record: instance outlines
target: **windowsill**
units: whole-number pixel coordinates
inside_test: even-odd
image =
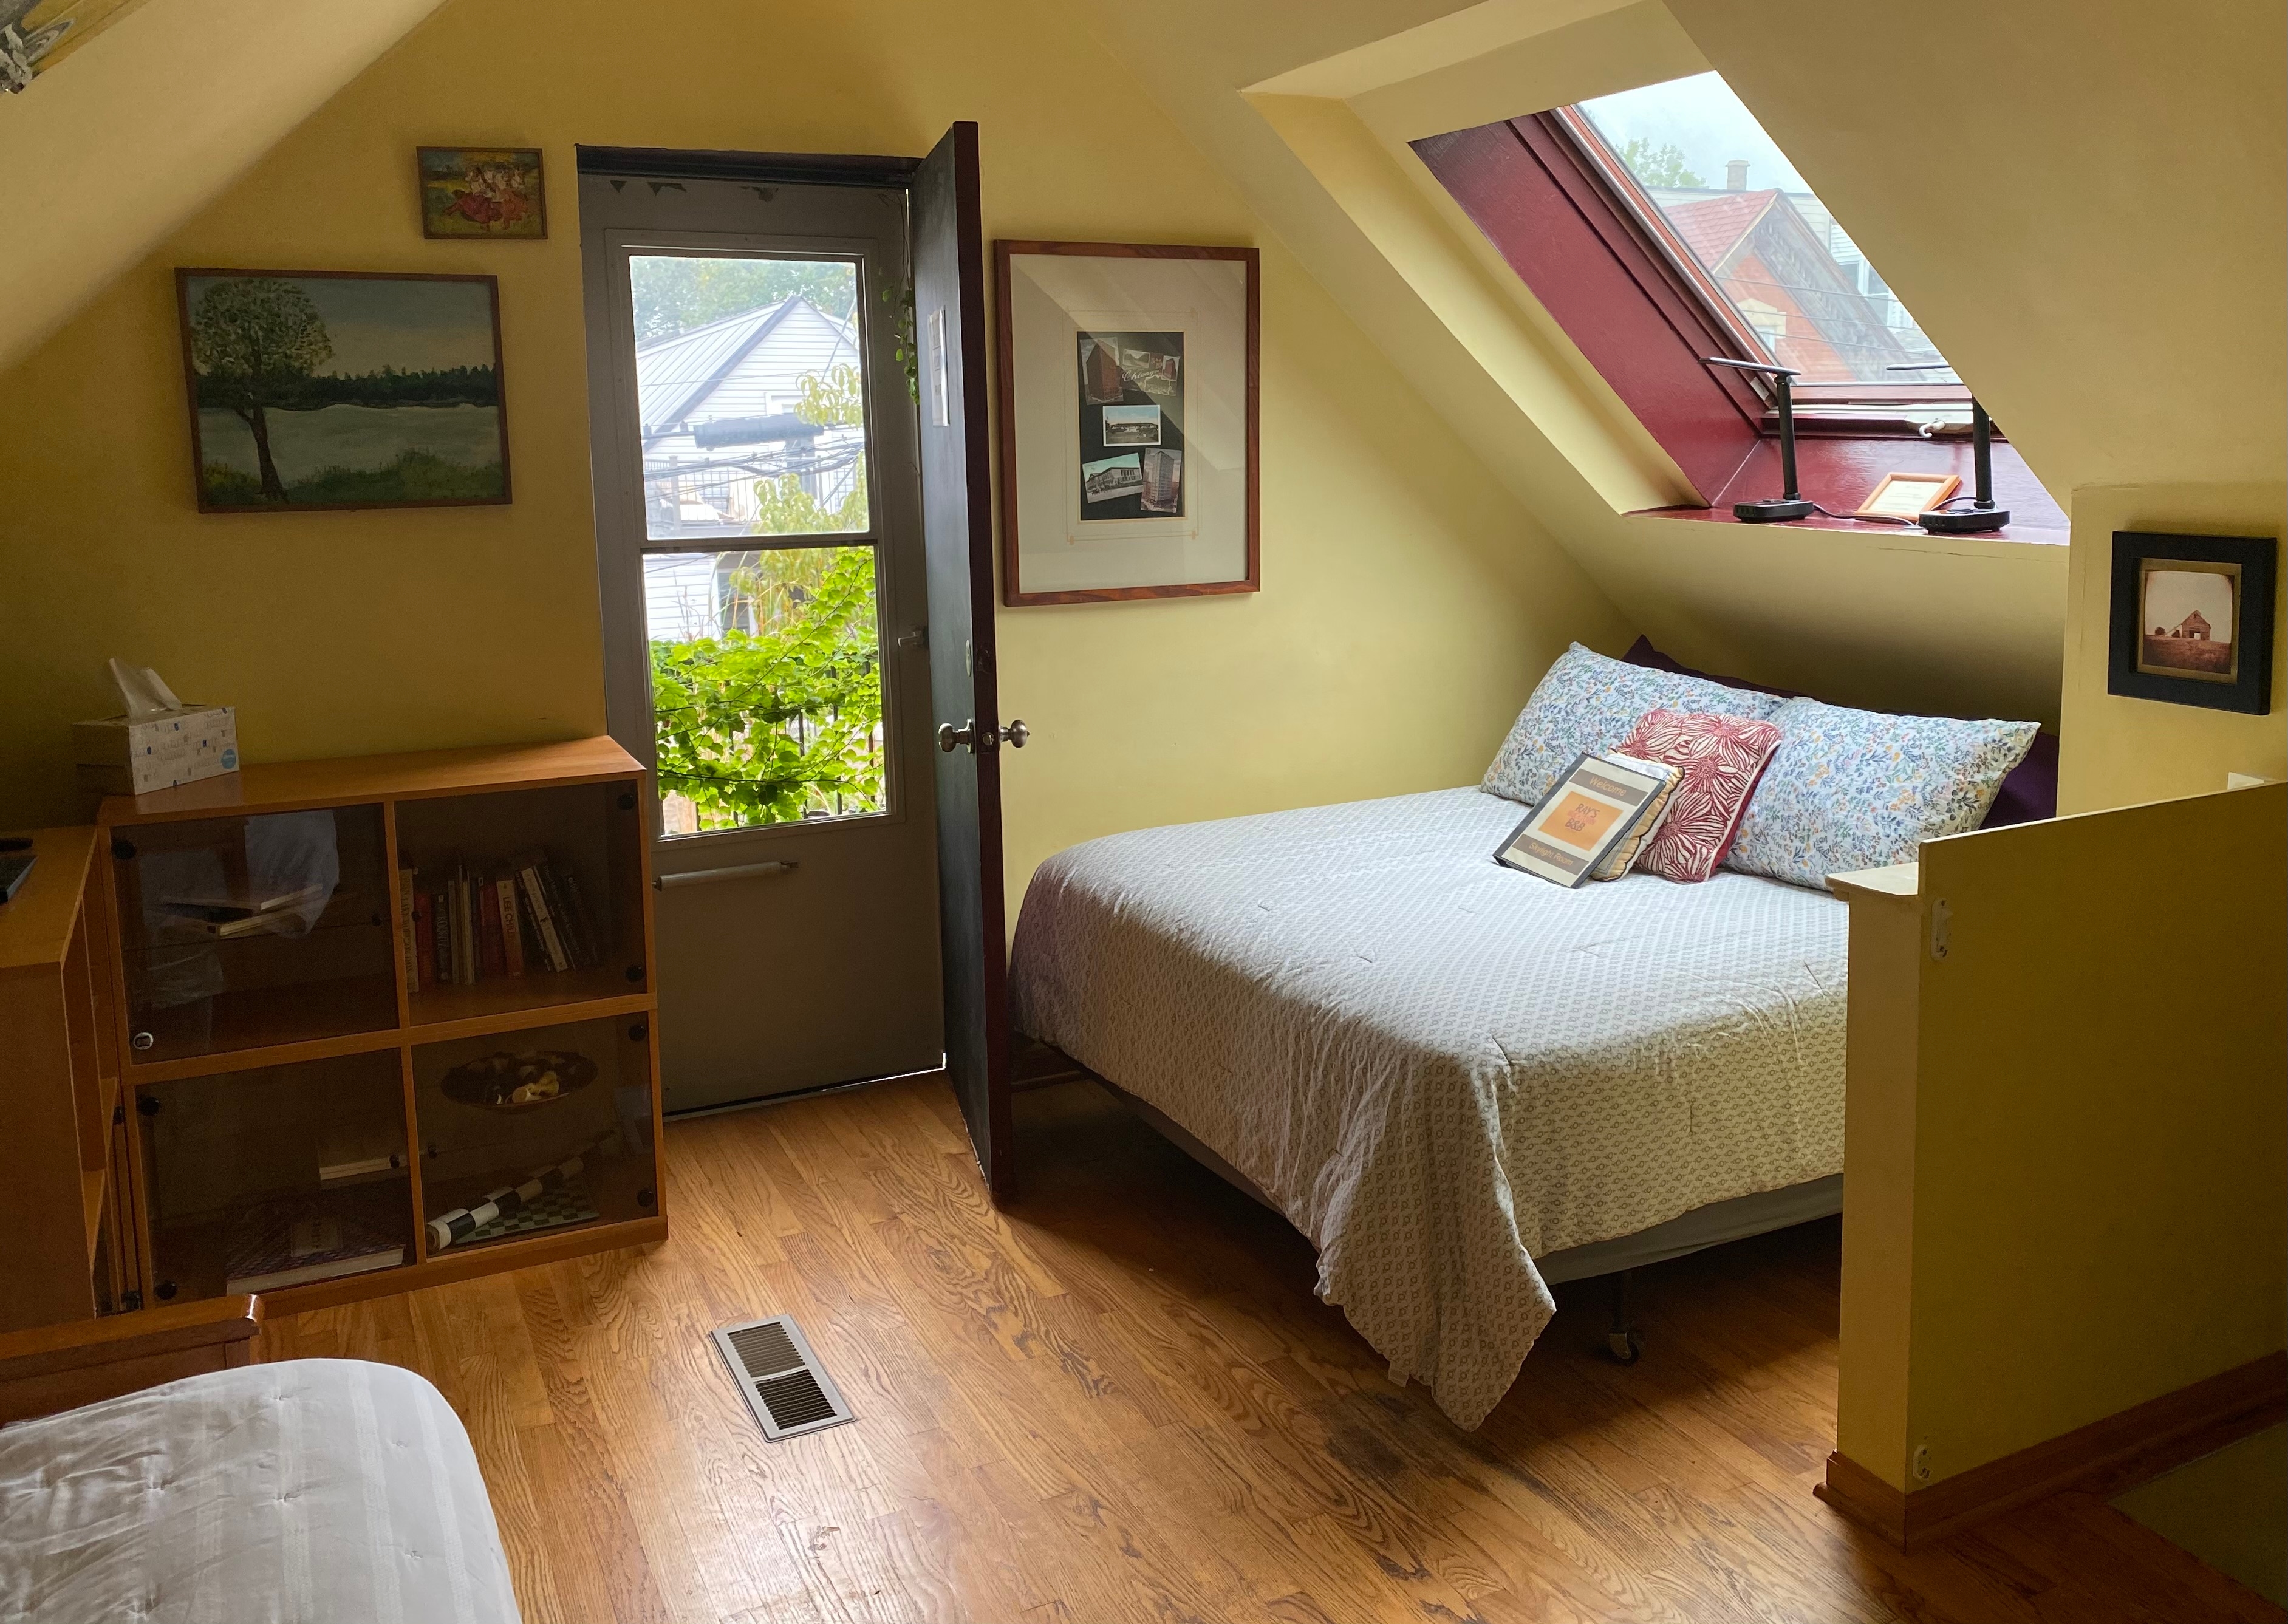
[[[2064,528],[2015,522],[1997,531],[1966,535],[1938,534],[1914,527],[1815,515],[1803,519],[1775,521],[1754,527],[1764,528],[1841,531],[1869,537],[1950,545],[1961,543],[2010,543],[2044,546],[2066,546],[2070,534]],[[1738,519],[1728,507],[1670,507],[1633,511],[1627,517],[1737,526],[1750,523]]]

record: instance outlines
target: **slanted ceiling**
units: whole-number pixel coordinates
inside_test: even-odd
[[[1426,176],[1392,138],[1485,122],[1712,67],[1721,70],[1982,397],[2062,506],[2096,486],[2278,479],[2288,379],[2283,156],[2288,142],[2278,8],[2236,0],[2019,0],[2001,7],[1970,0],[1488,0],[1434,22],[1362,5],[1088,0],[1090,20],[1472,448],[1640,624],[1680,654],[1858,702],[2055,718],[2069,627],[2064,550],[1714,527],[1623,518],[1626,431],[1601,470],[1564,439],[1597,403],[1534,419],[1441,316],[1440,298],[1485,310],[1513,294],[1467,243],[1448,252],[1462,272],[1434,289],[1391,257],[1455,225],[1417,193]],[[1530,311],[1511,324],[1530,339]]]
[[[312,4],[310,0],[150,0],[38,76],[24,92],[0,96],[0,372],[15,363],[97,293],[195,216],[288,132],[433,11],[441,0],[355,0],[355,4]]]

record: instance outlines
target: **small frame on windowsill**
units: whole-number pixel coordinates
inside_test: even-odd
[[[1922,513],[1934,509],[1955,494],[1962,481],[1951,473],[1912,472],[1888,472],[1855,512],[1860,516],[1913,520]]]

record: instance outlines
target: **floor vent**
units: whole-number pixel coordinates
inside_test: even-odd
[[[767,1438],[775,1441],[853,1421],[854,1415],[791,1317],[783,1316],[718,1328],[711,1335]]]

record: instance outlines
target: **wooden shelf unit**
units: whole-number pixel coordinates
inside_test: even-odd
[[[105,939],[108,919],[100,893],[96,830],[83,826],[31,831],[35,866],[13,900],[0,906],[0,1027],[8,1050],[0,1068],[0,1140],[11,1156],[8,1177],[0,1181],[0,1230],[9,1240],[0,1253],[0,1332],[59,1324],[129,1306],[139,1271],[133,1252],[131,1168],[122,1122],[118,1037]]]
[[[402,1184],[402,1263],[263,1293],[275,1312],[298,1311],[665,1239],[645,770],[608,737],[557,743],[272,764],[99,806],[93,865],[107,937],[105,1030],[123,1080],[123,1155],[135,1170],[134,1256],[145,1303],[185,1302],[226,1293],[230,1229],[268,1202],[323,1215],[378,1200],[339,1195],[355,1180],[321,1180],[326,1159],[402,1157],[385,1179]],[[402,876],[497,873],[515,852],[537,849],[572,875],[598,926],[594,965],[427,986],[408,964],[401,934],[411,902]],[[511,1051],[578,1042],[602,1050],[596,1081],[549,1105],[517,1113],[490,1112],[417,1085],[441,1045],[456,1054],[487,1037]],[[432,1252],[425,1222],[451,1200],[510,1185],[594,1145],[580,1178],[597,1218]],[[282,894],[308,898],[279,908],[286,928],[221,939],[186,917],[187,904],[222,894],[239,903]],[[426,1168],[475,1154],[481,1165],[425,1184]]]

